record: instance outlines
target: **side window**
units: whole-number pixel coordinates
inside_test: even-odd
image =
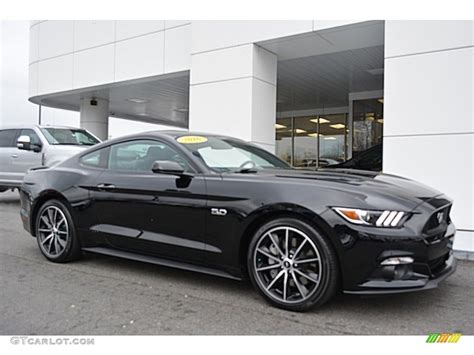
[[[109,147],[105,147],[107,148],[100,149],[92,152],[85,155],[80,158],[80,163],[86,166],[94,167],[99,168],[106,168],[107,166],[107,161],[108,157]]]
[[[112,145],[110,150],[109,161],[109,169],[114,170],[151,172],[152,165],[155,161],[160,160],[174,161],[178,163],[183,167],[185,171],[191,171],[191,169],[184,157],[183,157],[172,148],[166,144],[161,142],[150,140],[138,140]]]
[[[22,129],[19,136],[29,136],[32,144],[39,146],[42,146],[41,140],[34,130],[30,129]]]
[[[17,130],[13,129],[7,129],[5,130],[1,130],[0,133],[0,147],[15,147],[16,145],[14,141],[15,138],[17,133]]]

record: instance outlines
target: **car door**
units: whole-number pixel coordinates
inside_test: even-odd
[[[14,185],[19,183],[18,179],[14,173],[14,169],[12,165],[12,160],[17,154],[17,150],[15,142],[18,133],[18,129],[4,129],[0,131],[0,184],[5,184],[7,185],[14,184]]]
[[[109,152],[108,167],[99,178],[94,198],[100,221],[100,225],[94,227],[96,231],[107,235],[107,239],[113,247],[151,255],[197,262],[201,261],[205,247],[204,243],[205,225],[206,189],[204,177],[196,173],[183,156],[166,143],[153,140],[134,140],[112,145]],[[191,178],[155,173],[151,171],[152,163],[158,160],[178,161],[189,173],[194,173]]]
[[[23,178],[28,169],[41,166],[42,164],[42,155],[43,143],[40,139],[37,133],[32,129],[21,129],[17,137],[26,136],[30,137],[31,146],[35,148],[34,150],[24,150],[16,148],[15,153],[11,154],[11,166],[15,179],[19,180],[23,180]],[[16,147],[16,141],[14,146]]]

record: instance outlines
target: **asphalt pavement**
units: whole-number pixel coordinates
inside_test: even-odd
[[[19,212],[19,198],[17,192],[0,193],[0,335],[24,334],[29,335],[136,335],[210,334],[247,335],[293,334],[300,335],[353,335],[357,334],[376,335],[424,335],[435,332],[458,332],[474,335],[474,261],[459,261],[457,272],[442,283],[438,289],[416,293],[369,298],[341,294],[320,309],[305,313],[293,313],[271,307],[258,296],[249,283],[229,280],[205,275],[87,253],[83,259],[72,263],[56,264],[49,262],[41,255],[36,242],[22,227]]]

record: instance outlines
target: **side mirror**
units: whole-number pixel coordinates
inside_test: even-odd
[[[174,161],[155,161],[152,166],[152,169],[153,173],[165,174],[170,175],[182,176],[187,175],[184,171],[184,168],[178,163]]]
[[[32,150],[31,138],[29,136],[23,135],[24,136],[20,136],[17,140],[17,148],[21,150],[28,150],[28,151]]]
[[[22,135],[24,136],[20,136],[17,140],[17,148],[21,150],[25,150],[29,151],[40,152],[41,150],[41,146],[36,144],[31,143],[31,139],[30,136]]]

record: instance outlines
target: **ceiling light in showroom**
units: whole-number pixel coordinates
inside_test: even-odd
[[[319,119],[319,123],[322,124],[331,122],[330,121],[330,120],[320,117]],[[310,121],[314,123],[318,123],[318,118],[313,118],[315,119],[310,119]]]
[[[128,98],[127,101],[134,103],[139,103],[139,104],[148,102],[148,100],[139,98]]]

